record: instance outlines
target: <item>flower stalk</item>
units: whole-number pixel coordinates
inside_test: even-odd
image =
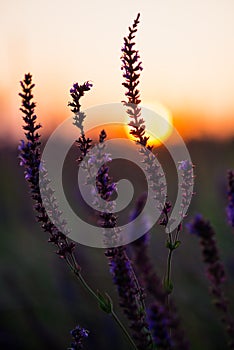
[[[221,320],[225,327],[228,337],[228,345],[227,343],[229,349],[234,349],[234,321],[229,311],[228,305],[228,301],[223,290],[223,286],[226,280],[226,275],[224,267],[222,262],[219,256],[219,251],[216,243],[215,236],[216,235],[214,230],[208,221],[204,219],[201,215],[197,215],[192,222],[188,224],[188,228],[190,232],[195,235],[199,238],[202,252],[203,260],[206,266],[206,276],[209,282],[210,286],[210,293],[213,298],[213,302],[215,306],[221,315]]]
[[[108,173],[109,169],[106,163],[112,160],[110,157],[106,157],[105,150],[105,146],[104,142],[107,135],[103,129],[101,132],[99,138],[99,143],[97,146],[97,152],[92,155],[91,146],[92,141],[86,138],[83,123],[85,117],[86,117],[84,113],[80,112],[80,108],[81,106],[79,101],[82,96],[83,88],[87,88],[87,83],[80,85],[77,82],[70,91],[71,93],[72,101],[67,105],[72,106],[72,112],[75,112],[74,123],[80,130],[81,136],[78,140],[77,144],[81,152],[80,160],[84,161],[84,165],[88,175],[88,178],[93,180],[94,175],[96,178],[96,186],[101,199],[106,201],[106,211],[102,211],[100,215],[101,220],[99,223],[102,228],[111,228],[113,233],[110,237],[106,237],[109,243],[111,239],[115,239],[117,234],[115,226],[116,226],[116,219],[115,215],[111,213],[112,206],[109,201],[112,194],[116,189],[116,185],[112,183]],[[108,294],[102,295],[98,292],[94,292],[81,277],[78,270],[77,276],[81,281],[84,287],[98,300],[100,308],[104,311],[110,314],[121,329],[132,346],[136,350],[143,350],[143,348],[139,346],[139,339],[132,338],[114,311],[112,302]],[[99,199],[98,195],[95,195],[95,202],[98,207],[99,205]],[[95,170],[97,166],[100,166],[97,175],[93,173],[93,167]],[[119,248],[111,250],[115,253]],[[120,278],[124,278],[125,274],[124,274]],[[89,147],[86,146],[89,141]],[[126,294],[129,292],[126,288]],[[104,209],[100,206],[102,210]]]
[[[65,229],[65,221],[61,219],[62,213],[58,210],[58,205],[54,196],[53,191],[49,186],[49,182],[45,168],[41,166],[40,136],[37,130],[42,127],[37,122],[37,117],[34,112],[36,104],[33,100],[33,96],[32,91],[35,85],[32,82],[32,77],[30,73],[25,75],[24,79],[21,83],[23,92],[19,94],[22,98],[22,106],[20,109],[24,115],[23,119],[25,123],[23,127],[25,131],[26,141],[22,140],[19,149],[20,166],[24,166],[25,172],[25,179],[29,182],[32,197],[35,203],[35,208],[37,215],[37,220],[40,222],[43,229],[50,234],[49,242],[53,243],[57,248],[57,253],[67,264],[78,279],[82,286],[97,300],[99,305],[102,310],[112,315],[114,320],[121,328],[134,349],[137,350],[136,346],[129,335],[124,326],[118,318],[114,311],[110,297],[104,297],[99,293],[94,291],[86,282],[81,273],[81,268],[77,262],[74,254],[75,244],[69,241],[66,236],[58,227]],[[56,224],[52,223],[42,202],[41,191],[47,196],[47,201],[51,204],[50,209]],[[80,141],[83,148],[83,155],[90,147],[90,140],[83,136]],[[83,96],[82,92],[89,90],[89,86],[83,84],[80,95]],[[41,171],[42,182],[39,187],[39,172]],[[81,121],[77,119],[77,124]],[[76,93],[75,98],[77,99]]]

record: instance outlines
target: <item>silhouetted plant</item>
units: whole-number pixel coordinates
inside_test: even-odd
[[[29,185],[37,220],[45,232],[49,233],[49,241],[56,246],[56,252],[67,264],[85,289],[97,302],[101,310],[111,315],[135,350],[168,349],[189,350],[189,344],[181,327],[180,320],[173,298],[169,297],[173,290],[171,274],[172,260],[173,253],[180,245],[179,235],[182,229],[182,223],[171,233],[170,226],[173,219],[170,216],[173,205],[165,196],[166,188],[160,168],[154,160],[154,146],[149,144],[150,140],[145,131],[146,127],[145,122],[141,115],[139,81],[142,68],[139,53],[136,49],[134,40],[140,17],[139,13],[124,40],[121,59],[126,99],[123,103],[130,119],[130,133],[140,145],[140,153],[156,200],[160,204],[161,216],[158,224],[164,227],[168,235],[166,246],[168,253],[165,276],[159,276],[150,256],[149,251],[150,231],[128,246],[121,245],[119,238],[118,218],[114,213],[114,204],[111,198],[118,189],[110,176],[109,164],[112,160],[110,155],[106,153],[106,131],[102,130],[99,135],[99,140],[93,152],[94,142],[86,134],[83,123],[86,117],[85,113],[81,111],[81,98],[92,88],[92,84],[88,81],[82,84],[75,83],[70,90],[71,100],[68,104],[74,116],[73,124],[80,130],[76,143],[79,153],[79,166],[85,170],[87,177],[87,184],[93,184],[97,191],[93,192],[93,201],[96,209],[97,225],[103,229],[103,240],[109,248],[105,252],[113,282],[118,292],[119,304],[128,320],[129,332],[119,319],[114,310],[114,305],[109,294],[94,290],[83,277],[81,267],[78,263],[75,254],[76,244],[67,237],[69,233],[53,191],[50,186],[46,165],[41,162],[41,144],[39,130],[41,126],[35,113],[36,104],[33,100],[32,92],[34,87],[31,73],[26,74],[21,84],[22,91],[20,95],[22,99],[22,105],[20,109],[23,114],[25,139],[20,142],[19,149],[20,165],[24,167],[25,178]],[[197,216],[189,226],[189,231],[199,237],[204,262],[206,266],[206,275],[210,285],[210,292],[214,302],[221,315],[221,319],[226,328],[229,338],[228,348],[234,349],[234,324],[223,287],[226,276],[220,257],[215,239],[215,232],[208,221],[204,220],[201,216]],[[193,179],[193,165],[187,159],[177,164],[183,180],[181,185],[183,193],[180,215],[181,223],[184,219],[191,195],[191,183]],[[229,224],[234,228],[234,171],[228,171],[228,197],[227,216]],[[83,340],[88,337],[88,331],[78,326],[71,333],[73,339],[69,350],[83,349]],[[131,221],[138,216],[145,204],[146,195],[144,192],[138,200],[134,210],[131,215]],[[46,204],[52,213],[49,217],[41,197],[46,199]],[[150,296],[151,304],[146,306],[146,296]],[[105,203],[103,208],[101,200]]]
[[[227,213],[227,216],[228,222],[233,228],[234,226],[234,171],[230,171],[232,170],[228,171],[228,205],[226,209]]]
[[[42,227],[50,236],[49,241],[57,246],[57,253],[68,265],[84,288],[96,299],[101,310],[111,315],[116,322],[121,328],[135,349],[137,349],[127,331],[119,319],[114,311],[111,299],[107,293],[101,294],[99,291],[95,292],[86,282],[81,273],[81,268],[76,259],[74,252],[75,245],[74,242],[70,242],[66,235],[57,228],[60,227],[66,232],[65,227],[65,222],[61,217],[62,213],[59,211],[57,202],[53,194],[53,190],[49,187],[50,182],[48,179],[44,164],[41,164],[40,137],[37,131],[41,126],[37,121],[37,117],[34,112],[36,104],[32,101],[33,97],[32,91],[34,87],[31,74],[26,74],[24,80],[20,83],[23,91],[20,95],[22,98],[22,108],[20,109],[24,115],[23,119],[25,123],[23,127],[25,131],[26,141],[22,140],[19,149],[20,165],[25,167],[25,179],[29,182],[31,195],[35,203],[34,207],[37,213],[36,218],[40,222]],[[82,86],[74,85],[77,90],[76,94],[73,90],[72,94],[75,98],[78,106],[79,100],[84,94],[84,92],[89,90],[90,86],[85,83]],[[88,152],[91,141],[83,135],[77,142],[85,155]],[[56,224],[52,223],[43,204],[41,190],[49,205],[49,207]],[[75,120],[75,124],[82,123],[82,119],[78,120],[76,113]],[[39,173],[41,172],[42,184],[39,180],[40,178]]]
[[[229,340],[228,345],[230,349],[234,349],[234,322],[232,317],[229,311],[227,299],[224,292],[223,286],[226,280],[226,275],[223,264],[221,261],[215,237],[215,232],[208,221],[205,220],[201,215],[197,215],[192,222],[188,225],[189,231],[197,236],[200,240],[200,244],[202,252],[203,260],[206,265],[206,276],[210,284],[210,292],[213,298],[213,302],[216,307],[220,313],[222,321],[226,327],[227,332],[229,336]]]
[[[159,224],[166,228],[169,226],[169,215],[172,205],[167,199],[164,204],[166,186],[163,181],[163,175],[160,171],[160,167],[155,161],[155,157],[152,153],[154,146],[149,144],[150,138],[144,134],[146,129],[144,118],[141,116],[139,83],[140,73],[143,69],[138,50],[135,49],[135,44],[134,40],[139,22],[140,14],[138,14],[132,27],[129,27],[129,35],[124,38],[124,44],[121,57],[124,82],[122,83],[126,90],[127,101],[122,101],[127,109],[127,113],[130,119],[129,125],[131,128],[130,133],[141,146],[140,152],[144,166],[148,175],[150,185],[153,191],[156,202],[155,206],[163,213]],[[172,255],[174,250],[178,248],[181,242],[178,239],[181,228],[181,224],[178,225],[174,238],[169,229],[166,245],[169,251],[166,274],[162,285],[149,256],[147,247],[149,242],[150,235],[148,234],[138,240],[133,246],[136,252],[134,256],[136,260],[137,267],[145,286],[155,299],[154,303],[150,309],[150,315],[151,327],[157,336],[153,337],[159,350],[162,343],[167,350],[173,346],[175,348],[188,349],[188,342],[184,340],[183,332],[180,328],[179,318],[175,306],[171,300],[171,307],[168,302],[168,294],[172,293],[171,271]],[[185,161],[178,166],[184,170],[183,178],[184,177],[183,185],[184,194],[181,211],[181,217],[184,218],[186,214],[182,209],[186,207],[188,194],[186,192],[191,184],[192,176],[192,166],[189,162]],[[157,332],[160,327],[163,322],[164,328],[164,332]],[[165,344],[165,339],[160,339],[164,334],[167,334],[167,341]],[[160,311],[160,315],[153,315],[156,310]],[[176,339],[180,340],[176,343]]]
[[[128,319],[133,338],[139,350],[143,350],[152,349],[153,345],[150,331],[146,319],[146,312],[142,298],[143,298],[140,286],[124,246],[113,248],[108,248],[105,253],[108,259],[111,273],[119,294],[119,302],[125,313]],[[116,188],[115,184],[112,183],[108,173],[109,171],[107,163],[103,158],[105,154],[102,149],[102,153],[96,152],[94,162],[97,163],[97,159],[100,160],[100,165],[96,178],[96,187],[101,198],[107,201],[107,205],[110,198]],[[116,216],[112,214],[109,206],[108,211],[100,213],[101,223],[101,227],[106,228],[111,228],[113,232],[111,240],[119,234],[115,232],[116,220]],[[74,89],[73,87],[71,95],[73,102],[69,102],[69,106],[73,107],[72,112],[76,112],[75,117],[78,122],[76,125],[80,129],[83,139],[86,140],[85,134],[83,126],[84,114],[81,115],[82,121],[80,121],[79,111],[80,105],[76,95],[74,96]],[[84,142],[79,138],[78,146],[81,152],[81,159],[83,159],[87,154]],[[106,136],[104,129],[99,136],[99,148],[103,149]],[[86,170],[92,166],[93,161],[92,156],[86,160],[87,165]],[[110,237],[106,238],[110,244]],[[88,170],[88,177],[90,177],[90,173]],[[77,89],[79,86],[77,83]],[[104,162],[104,165],[101,165]]]

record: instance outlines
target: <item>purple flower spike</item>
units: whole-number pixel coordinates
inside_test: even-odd
[[[30,73],[25,75],[24,80],[20,82],[22,89],[22,93],[18,94],[22,97],[22,106],[20,109],[23,114],[23,119],[25,123],[23,127],[25,131],[26,141],[22,139],[18,147],[19,153],[20,165],[24,167],[25,171],[24,172],[25,178],[29,184],[32,197],[35,203],[35,208],[37,215],[37,220],[41,225],[45,232],[48,232],[50,236],[49,241],[57,246],[57,252],[62,259],[72,255],[75,245],[73,242],[69,243],[63,231],[67,233],[65,227],[66,223],[61,217],[61,211],[59,211],[57,202],[53,195],[53,192],[49,186],[50,181],[48,180],[47,173],[40,161],[41,156],[40,147],[40,136],[38,133],[38,129],[42,127],[37,121],[37,117],[34,113],[34,111],[36,104],[33,100],[32,90],[34,86],[31,75]],[[51,222],[50,219],[42,202],[42,194],[51,204],[51,211],[55,220],[56,225]],[[41,182],[39,187],[39,173],[41,170]]]
[[[234,171],[231,171],[231,169],[228,173],[228,205],[226,209],[226,211],[228,222],[233,228],[234,226]]]
[[[188,227],[191,233],[197,235],[200,239],[201,251],[202,249],[203,260],[206,265],[206,276],[210,284],[210,292],[213,298],[214,304],[220,313],[222,314],[221,319],[226,328],[230,340],[229,345],[229,349],[234,349],[234,322],[232,317],[229,312],[228,307],[228,303],[223,289],[223,285],[226,279],[226,276],[223,264],[220,259],[218,249],[215,238],[215,232],[208,221],[205,220],[201,215],[197,215],[193,221]]]
[[[138,105],[141,103],[140,96],[140,92],[138,89],[140,73],[143,69],[142,66],[142,62],[138,62],[140,57],[138,51],[134,49],[135,44],[134,39],[137,31],[137,27],[139,23],[140,14],[138,14],[134,22],[132,27],[129,27],[129,33],[127,37],[124,37],[124,45],[121,51],[122,51],[121,61],[122,63],[121,69],[123,72],[124,81],[122,84],[127,90],[125,94],[127,101],[122,101],[127,108],[127,113],[131,119],[129,126],[131,126],[131,130],[130,132],[141,145],[146,146],[149,138],[145,136],[145,122],[141,116],[141,109]]]

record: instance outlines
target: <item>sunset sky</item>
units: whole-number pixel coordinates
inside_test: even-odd
[[[12,0],[6,1],[0,0],[0,112],[1,123],[0,136],[15,139],[21,136],[20,126],[21,122],[19,109],[20,99],[17,95],[19,90],[19,81],[29,70],[33,75],[36,88],[34,92],[38,107],[37,112],[46,132],[50,132],[53,128],[70,115],[67,105],[69,98],[69,89],[74,82],[92,81],[95,88],[83,99],[83,109],[105,103],[120,102],[124,97],[124,89],[122,83],[120,55],[123,38],[138,12],[142,14],[136,41],[144,67],[140,86],[142,102],[153,107],[158,101],[170,111],[173,117],[174,123],[184,138],[207,137],[220,138],[234,136],[234,0],[162,0],[120,0],[116,1],[44,0]]]

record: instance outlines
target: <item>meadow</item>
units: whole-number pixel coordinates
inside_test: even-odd
[[[129,345],[109,315],[100,312],[96,304],[77,282],[62,260],[54,254],[55,248],[47,243],[48,238],[36,222],[23,172],[19,165],[17,145],[1,144],[0,157],[2,166],[0,176],[1,212],[0,283],[1,296],[0,300],[1,348],[18,350],[41,349],[66,349],[71,341],[69,332],[78,323],[91,332],[85,343],[85,349],[130,349]],[[228,277],[225,288],[231,302],[230,308],[234,310],[233,290],[234,286],[234,259],[233,250],[234,238],[233,231],[227,224],[225,209],[227,202],[227,169],[233,168],[234,140],[219,142],[212,140],[198,140],[186,143],[196,170],[195,193],[181,235],[182,244],[175,254],[173,264],[174,297],[192,350],[225,350],[225,335],[216,310],[212,304],[204,271],[198,239],[186,231],[186,225],[196,213],[201,213],[211,221],[217,232],[217,240]],[[83,274],[92,286],[102,291],[108,291],[117,306],[118,302],[116,290],[112,283],[103,249],[93,248],[78,245],[77,250],[78,259],[82,267]],[[151,233],[150,251],[159,276],[163,277],[167,252],[165,248],[165,233],[160,225],[155,225]],[[162,161],[168,158],[163,149],[158,151]],[[125,324],[126,320],[119,308],[118,313]]]

